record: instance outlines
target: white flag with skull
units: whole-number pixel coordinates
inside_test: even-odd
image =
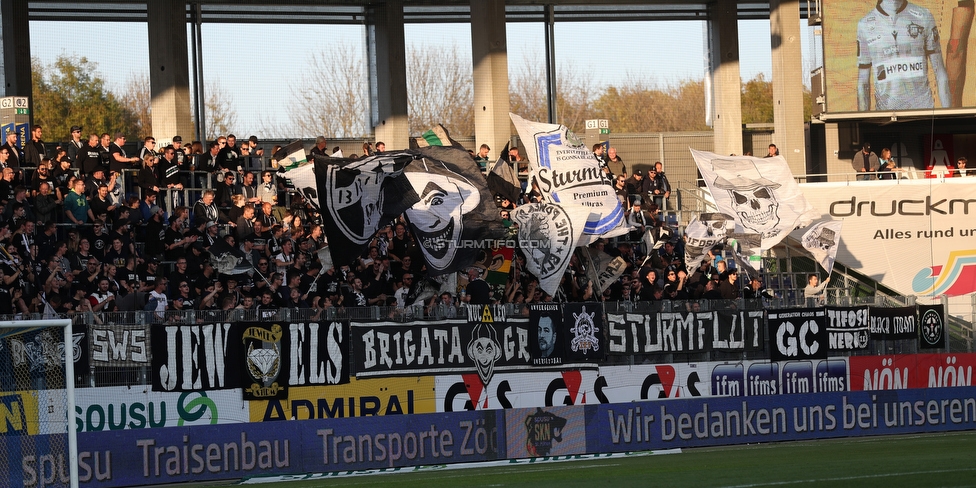
[[[766,250],[776,245],[794,229],[807,226],[819,215],[807,201],[801,192],[784,157],[760,158],[744,156],[727,156],[691,149],[692,154],[719,211],[732,216],[735,222],[735,232],[762,235],[761,250]]]
[[[801,239],[802,245],[826,271],[829,275],[832,271],[839,245],[841,235],[842,221],[822,221],[811,226],[803,235]]]

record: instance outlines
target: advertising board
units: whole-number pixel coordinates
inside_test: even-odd
[[[966,54],[973,49],[973,4],[952,0],[823,0],[823,45],[827,108],[830,113],[881,112],[959,108],[976,108],[976,93],[972,73],[976,74],[976,59]]]
[[[969,178],[952,178],[944,180],[928,179],[887,184],[879,182],[864,182],[849,184],[826,183],[800,186],[808,201],[826,218],[845,221],[836,260],[903,294],[927,297],[968,295],[976,290],[976,248],[973,237],[976,233],[976,227],[968,216],[976,214],[976,201],[973,197],[976,182]]]

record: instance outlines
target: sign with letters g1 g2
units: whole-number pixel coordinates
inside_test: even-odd
[[[810,309],[793,309],[786,311],[770,311],[767,316],[768,332],[770,343],[770,354],[773,361],[804,359],[826,359],[828,351],[828,337],[826,325],[826,312],[824,308],[814,308]]]

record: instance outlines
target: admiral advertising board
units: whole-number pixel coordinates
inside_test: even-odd
[[[830,113],[884,112],[919,110],[976,108],[976,90],[973,79],[976,72],[976,59],[966,54],[975,48],[972,31],[974,10],[972,3],[943,0],[823,0],[823,42],[827,108]]]
[[[290,387],[287,399],[272,398],[263,400],[252,400],[247,403],[251,422],[359,417],[385,415],[407,415],[434,412],[434,376],[404,377],[373,379],[352,379],[349,384],[328,386]]]

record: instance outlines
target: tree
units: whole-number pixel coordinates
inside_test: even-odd
[[[97,64],[84,57],[61,55],[52,63],[44,66],[37,58],[32,58],[32,90],[34,110],[33,118],[34,124],[43,126],[47,135],[51,140],[66,139],[69,135],[71,125],[80,125],[90,132],[121,132],[132,139],[139,135],[135,116],[116,95],[107,89],[104,80],[98,75]]]
[[[462,59],[459,48],[456,44],[451,47],[441,46],[435,48],[411,46],[406,55],[407,67],[408,119],[411,134],[416,136],[440,123],[453,134],[474,135],[474,127],[472,67],[469,60]]]
[[[223,88],[218,78],[215,78],[205,83],[205,89],[206,103],[205,101],[206,138],[210,140],[214,140],[220,135],[226,135],[231,132],[231,128],[237,124],[237,114],[229,95]]]
[[[364,137],[370,132],[368,123],[369,111],[368,74],[362,51],[351,43],[340,43],[322,51],[312,54],[308,67],[296,73],[287,86],[292,100],[286,107],[289,117],[286,123],[262,121],[262,132],[270,136],[283,137],[301,137],[310,138],[320,136],[353,138]]]
[[[704,82],[700,80],[685,80],[667,83],[659,87],[650,87],[640,80],[629,78],[623,85],[607,87],[602,95],[594,103],[594,117],[610,119],[616,132],[663,132],[708,130],[705,121],[705,95]]]
[[[574,131],[579,132],[584,129],[586,119],[591,116],[595,88],[591,78],[587,76],[585,70],[577,68],[571,62],[557,69],[556,82],[557,123],[564,125]],[[546,85],[545,63],[541,62],[541,55],[526,56],[526,64],[510,72],[510,110],[529,120],[540,121],[548,121],[548,103]]]
[[[766,79],[764,73],[760,73],[742,85],[742,119],[744,124],[774,124],[773,86],[771,81]],[[812,98],[810,89],[805,85],[803,89],[804,105],[804,112],[803,116],[805,121],[810,120],[812,109]]]
[[[742,109],[742,122],[745,124],[755,124],[768,123],[770,124],[774,122],[773,93],[772,82],[766,80],[763,73],[759,73],[752,79],[742,85],[742,93],[741,97]]]
[[[136,134],[145,136],[153,134],[152,126],[151,101],[151,89],[149,75],[145,72],[138,72],[130,75],[126,82],[121,95],[121,102],[130,112],[134,118]]]

